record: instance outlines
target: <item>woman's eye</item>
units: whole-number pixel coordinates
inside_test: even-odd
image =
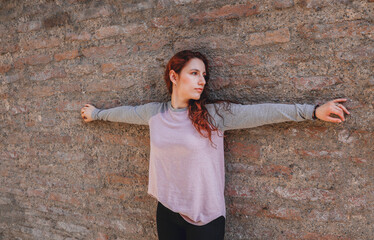
[[[194,72],[191,74],[195,75],[198,73]]]

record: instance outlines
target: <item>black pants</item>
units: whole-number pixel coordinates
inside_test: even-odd
[[[159,240],[223,240],[225,232],[225,219],[223,215],[210,222],[202,226],[199,226],[191,224],[182,218],[179,213],[173,212],[158,201],[156,218],[157,220],[157,228],[158,236]]]

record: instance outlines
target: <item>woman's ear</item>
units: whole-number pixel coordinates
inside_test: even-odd
[[[173,83],[174,84],[176,85],[177,83],[178,75],[174,70],[170,70],[169,75],[170,79]]]

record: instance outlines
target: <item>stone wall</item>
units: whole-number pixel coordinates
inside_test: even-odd
[[[147,194],[149,146],[149,126],[98,121],[85,124],[80,115],[80,110],[86,102],[102,108],[169,100],[163,77],[164,67],[171,56],[180,50],[191,49],[204,52],[212,63],[210,88],[213,98],[225,98],[245,104],[266,103],[320,103],[342,97],[349,99],[345,105],[351,113],[345,122],[337,124],[320,121],[288,122],[225,132],[228,147],[225,151],[226,169],[226,202],[227,210],[226,239],[309,239],[339,240],[346,239],[374,239],[373,139],[374,135],[373,89],[374,85],[373,64],[374,49],[373,0],[267,0],[263,1],[189,0],[92,1],[88,0],[2,0],[0,4],[0,133],[0,239],[157,239],[156,222],[156,200]]]

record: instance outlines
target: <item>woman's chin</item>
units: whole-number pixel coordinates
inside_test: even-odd
[[[191,99],[198,100],[200,99],[200,94],[199,96],[196,96]]]

